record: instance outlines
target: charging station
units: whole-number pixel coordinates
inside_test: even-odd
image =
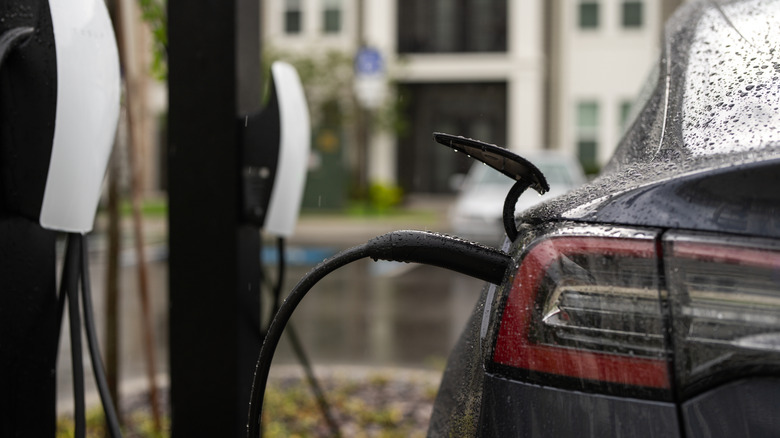
[[[262,85],[260,55],[260,4],[252,0],[225,0],[205,3],[170,0],[168,4],[169,58],[169,136],[168,140],[169,218],[170,352],[172,431],[174,437],[205,436],[246,436],[247,412],[258,349],[262,342],[260,327],[261,243],[260,230],[283,237],[291,232],[298,210],[308,158],[309,138],[308,113],[298,79],[289,66],[276,64],[271,73],[273,84],[266,107],[261,106]]]
[[[310,119],[306,100],[300,79],[294,67],[284,62],[276,62],[271,66],[270,93],[266,107],[260,111],[239,118],[239,124],[244,123],[239,129],[243,154],[241,174],[242,178],[244,220],[257,226],[268,233],[278,236],[288,237],[292,235],[299,213],[306,176],[310,151]]]
[[[56,364],[62,302],[57,297],[55,240],[57,232],[81,234],[91,231],[107,160],[110,153],[119,113],[119,67],[116,43],[107,10],[101,0],[51,1],[4,0],[0,4],[0,408],[0,436],[55,436]]]
[[[260,228],[279,236],[290,236],[298,213],[309,154],[309,119],[300,81],[291,66],[280,64],[273,66],[273,105],[260,109],[259,30],[259,2],[236,0],[198,6],[171,1],[169,8],[170,61],[170,175],[171,395],[174,436],[245,436],[249,396],[261,335],[258,325],[260,309]],[[120,96],[118,54],[112,28],[103,0],[0,0],[0,285],[0,436],[54,436],[55,426],[56,359],[62,313],[68,301],[75,386],[83,385],[81,338],[79,302],[83,305],[87,339],[99,389],[101,367],[91,313],[84,234],[91,230],[118,117]],[[55,243],[57,232],[69,233],[58,300]],[[75,391],[76,437],[85,435],[83,390]],[[102,399],[110,423],[115,414],[111,400]],[[118,425],[111,434],[118,437]]]

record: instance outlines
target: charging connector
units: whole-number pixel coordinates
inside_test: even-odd
[[[492,283],[500,283],[510,260],[506,254],[493,248],[447,235],[429,232],[409,230],[388,233],[370,240],[365,244],[369,247],[370,257],[375,260],[380,260],[417,263],[436,266],[454,271]]]
[[[348,249],[322,262],[305,275],[292,290],[280,307],[270,325],[260,352],[256,368],[250,403],[248,425],[248,437],[260,437],[261,429],[260,424],[264,395],[273,355],[286,325],[295,309],[311,288],[321,279],[338,268],[363,258],[371,258],[377,260],[420,263],[444,268],[496,284],[501,284],[513,260],[506,254],[496,249],[450,236],[431,232],[406,230],[388,233],[370,240],[364,244]]]

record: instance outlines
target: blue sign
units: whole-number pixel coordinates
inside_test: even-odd
[[[381,53],[376,49],[368,47],[363,47],[358,52],[355,59],[355,69],[357,75],[374,75],[382,73],[384,69],[383,61]]]

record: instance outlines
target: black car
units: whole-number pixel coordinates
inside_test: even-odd
[[[700,1],[686,2],[666,25],[662,56],[636,104],[632,124],[600,177],[583,187],[524,213],[517,221],[518,237],[504,245],[514,264],[500,285],[487,285],[468,326],[448,362],[430,425],[430,436],[688,436],[780,436],[780,2],[759,0],[737,1]]]

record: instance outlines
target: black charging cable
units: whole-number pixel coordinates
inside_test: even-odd
[[[503,207],[502,222],[507,236],[511,242],[515,241],[519,235],[515,218],[515,209],[520,196],[530,187],[532,187],[532,182],[522,179],[516,181],[511,188],[506,197]]]
[[[275,284],[271,287],[272,301],[271,311],[269,317],[269,321],[272,320],[279,308],[281,300],[281,294],[286,272],[286,239],[282,237],[278,237],[276,240],[277,254],[277,275]]]
[[[372,239],[366,243],[346,250],[320,263],[301,279],[281,305],[270,325],[260,352],[256,368],[250,402],[247,431],[250,438],[261,436],[261,418],[263,401],[272,359],[285,327],[297,306],[312,287],[325,276],[337,269],[355,261],[369,257],[375,260],[381,260],[420,263],[448,269],[495,284],[500,284],[513,260],[506,254],[496,249],[442,234],[419,231],[396,231]]]
[[[5,31],[0,37],[0,67],[2,66],[5,60],[11,51],[35,32],[34,27],[17,27]]]
[[[74,437],[83,438],[86,433],[85,404],[84,395],[85,394],[80,325],[80,316],[78,306],[78,297],[80,250],[81,241],[76,234],[68,234],[66,246],[60,285],[60,292],[58,302],[58,313],[59,317],[57,339],[59,339],[59,332],[62,321],[66,300],[68,304],[69,325],[70,329],[71,361],[74,403]]]
[[[104,408],[104,412],[106,419],[106,423],[111,437],[116,438],[122,437],[117,412],[108,387],[104,364],[100,355],[100,351],[95,328],[91,296],[89,271],[88,267],[89,263],[88,257],[87,242],[83,235],[78,235],[82,238],[81,253],[81,270],[82,304],[84,316],[85,328],[93,371],[101,401]]]
[[[64,304],[67,299],[69,320],[74,401],[74,437],[83,438],[86,434],[85,393],[81,329],[81,315],[79,311],[79,280],[81,280],[81,298],[85,330],[93,372],[103,407],[108,431],[112,438],[120,438],[121,434],[117,413],[109,392],[103,364],[99,351],[92,306],[88,262],[87,240],[83,234],[69,233],[67,238],[58,303],[57,339],[59,339],[64,309]]]
[[[322,414],[330,430],[330,436],[337,438],[342,436],[340,427],[332,412],[331,406],[326,397],[318,379],[314,373],[313,368],[301,342],[294,325],[290,323],[286,328],[285,332],[295,355],[303,369],[307,381],[313,393]],[[263,273],[263,277],[266,281],[266,287],[272,292],[272,302],[269,325],[280,306],[282,289],[285,280],[286,268],[286,239],[281,237],[276,239],[277,255],[277,269],[276,282],[272,284],[266,272]],[[261,338],[265,338],[265,334],[261,334]]]

